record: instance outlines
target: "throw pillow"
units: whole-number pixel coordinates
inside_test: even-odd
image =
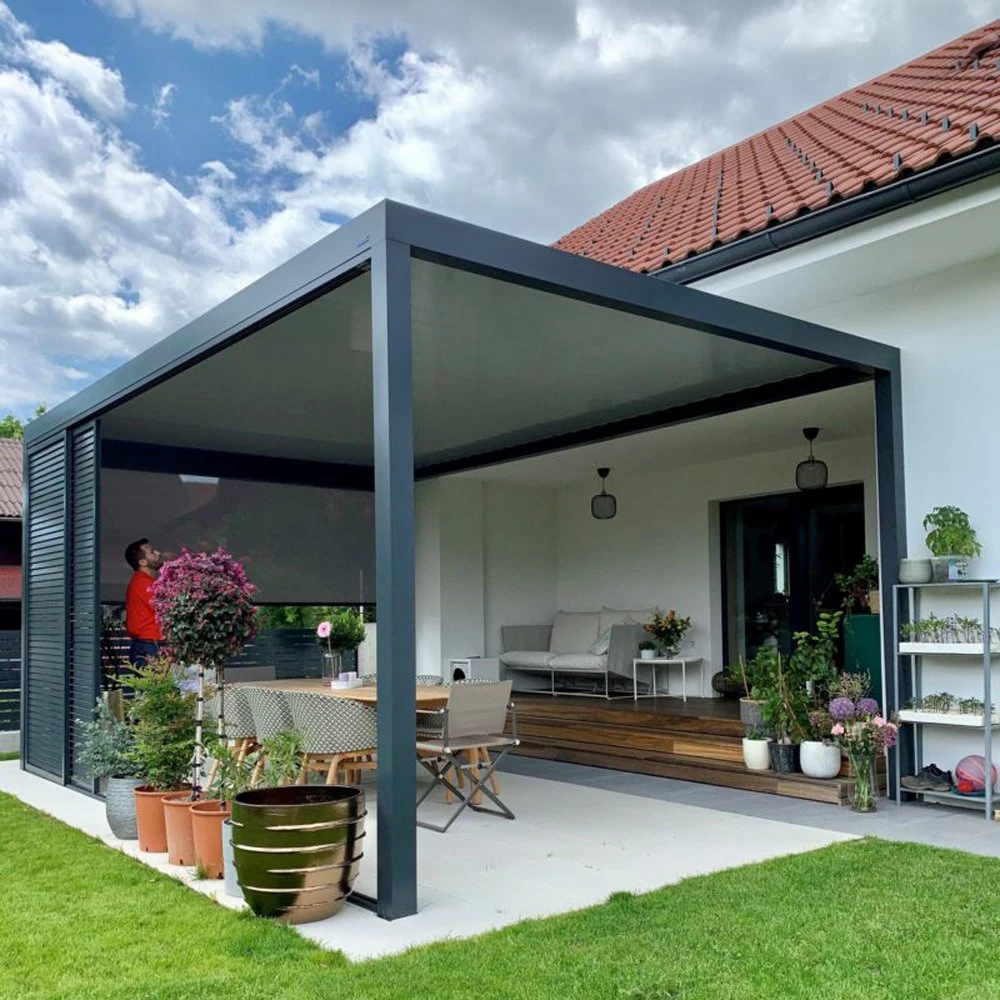
[[[610,646],[611,628],[609,628],[602,633],[595,642],[588,647],[588,652],[594,655],[603,656],[608,654]]]

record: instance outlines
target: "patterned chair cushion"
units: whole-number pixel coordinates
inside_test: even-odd
[[[256,739],[260,741],[281,732],[286,732],[295,728],[284,692],[266,688],[247,687],[245,689],[254,723]]]
[[[289,692],[287,696],[294,727],[302,735],[304,752],[311,754],[334,754],[371,749],[377,746],[377,719],[375,707],[349,699],[303,692]]]

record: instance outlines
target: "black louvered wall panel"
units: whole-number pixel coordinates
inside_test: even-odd
[[[64,776],[65,758],[66,639],[67,605],[66,549],[68,537],[67,441],[63,436],[55,441],[31,450],[26,459],[27,484],[27,515],[25,531],[25,661],[23,667],[24,711],[22,720],[24,760],[27,766],[62,780]]]
[[[93,790],[95,785],[79,764],[79,729],[75,720],[91,718],[98,693],[99,635],[98,565],[99,551],[99,437],[97,425],[93,423],[72,430],[71,441],[70,504],[70,580],[68,717],[69,767],[70,780],[78,786]]]

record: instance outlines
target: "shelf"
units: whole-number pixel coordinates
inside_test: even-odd
[[[981,589],[984,584],[986,584],[993,588],[1000,586],[1000,580],[994,579],[984,579],[982,580],[946,581],[909,584],[895,584],[893,589],[902,590],[911,590],[929,588],[942,588],[947,587],[951,588],[974,587]]]
[[[930,655],[985,656],[983,642],[971,643],[905,642],[899,642],[898,647],[898,653],[902,655]],[[989,652],[1000,655],[1000,644],[992,642]]]
[[[909,709],[901,709],[898,714],[901,722],[916,724],[948,726],[981,729],[985,728],[983,716],[953,712],[944,713]],[[992,725],[995,727],[1000,725],[1000,717],[994,715]]]
[[[983,809],[985,805],[985,796],[971,795],[962,794],[952,791],[915,790],[903,788],[903,792],[916,795],[955,800],[973,806],[977,809]],[[994,789],[993,802],[1000,803],[1000,792]]]

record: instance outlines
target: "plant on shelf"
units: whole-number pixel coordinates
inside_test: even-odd
[[[895,745],[898,737],[898,727],[895,721],[885,717],[874,699],[864,697],[854,701],[841,695],[831,700],[827,710],[832,721],[831,734],[850,761],[854,777],[854,799],[852,807],[855,811],[875,811],[875,765],[877,758]]]
[[[958,704],[958,711],[962,714],[983,716],[986,705],[983,700],[973,697],[967,698],[959,699]]]
[[[680,617],[675,610],[669,610],[662,614],[657,607],[653,612],[650,622],[643,625],[644,631],[652,636],[657,645],[660,655],[666,657],[675,655],[691,625],[691,617]]]
[[[183,551],[179,558],[166,562],[153,586],[152,605],[163,631],[169,658],[175,663],[197,673],[198,692],[195,743],[195,762],[192,794],[196,799],[200,793],[203,752],[202,731],[206,668],[214,670],[218,692],[218,732],[225,733],[224,690],[224,666],[231,658],[241,653],[257,633],[256,608],[253,602],[255,587],[247,578],[242,564],[222,548],[217,548],[214,553]]]
[[[651,640],[643,640],[638,643],[638,648],[641,659],[651,659],[655,658],[655,654],[656,644]]]
[[[844,612],[848,614],[858,610],[871,610],[873,592],[877,591],[879,584],[878,562],[872,556],[865,554],[861,561],[848,573],[834,575],[834,581],[841,594],[841,605]]]
[[[956,506],[941,506],[933,509],[923,520],[923,527],[927,531],[926,544],[933,557],[934,579],[940,581],[967,579],[968,560],[981,554],[981,546],[967,513]]]
[[[947,713],[951,711],[955,705],[957,700],[955,696],[948,692],[940,692],[924,696],[923,700],[922,709],[925,711],[941,713]]]

